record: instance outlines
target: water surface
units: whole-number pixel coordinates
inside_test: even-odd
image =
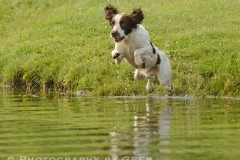
[[[75,159],[79,160],[94,159],[130,159],[140,160],[147,159],[162,159],[166,160],[185,159],[207,159],[211,160],[216,159],[239,159],[240,155],[240,100],[234,99],[199,98],[181,97],[133,97],[101,97],[67,96],[49,95],[41,93],[34,93],[2,91],[0,93],[0,160],[8,160],[29,159],[40,160],[69,160]]]

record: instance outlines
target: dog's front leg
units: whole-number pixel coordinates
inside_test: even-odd
[[[148,93],[149,93],[153,92],[153,88],[152,85],[154,80],[154,76],[150,76],[152,77],[148,77],[148,82],[146,86],[146,89]]]
[[[111,54],[112,54],[112,57],[117,65],[121,65],[120,64],[123,59],[123,57],[121,53],[116,50],[113,50]]]
[[[154,54],[152,52],[145,48],[140,48],[142,49],[136,49],[134,53],[134,58],[136,65],[140,67],[141,68],[149,68],[155,65],[155,64],[157,60],[155,55],[154,57]]]
[[[144,56],[143,58],[142,54],[143,53],[141,49],[136,49],[134,52],[134,59],[137,66],[141,68],[145,68]]]
[[[142,72],[141,74],[141,70],[137,69],[136,69],[134,73],[134,79],[137,80],[143,80],[147,78]]]

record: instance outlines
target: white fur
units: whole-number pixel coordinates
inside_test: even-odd
[[[146,30],[142,25],[138,24],[137,28],[133,30],[130,34],[126,35],[125,34],[119,23],[122,16],[122,14],[118,14],[113,17],[115,23],[112,29],[111,33],[115,32],[119,32],[119,39],[124,39],[119,42],[115,42],[115,48],[112,52],[112,57],[118,57],[114,59],[116,64],[119,65],[124,58],[136,69],[133,77],[137,80],[149,79],[146,88],[148,92],[152,92],[153,90],[152,84],[155,76],[156,76],[160,82],[167,90],[171,91],[172,87],[171,82],[171,65],[169,60],[166,56],[164,52],[159,50],[157,47],[151,45],[148,32]],[[158,57],[159,54],[161,60],[160,64],[156,64]],[[153,51],[153,47],[155,48],[156,52],[154,55]],[[146,67],[143,67],[143,63],[144,65]]]

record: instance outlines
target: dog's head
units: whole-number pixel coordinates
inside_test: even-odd
[[[119,14],[117,8],[111,5],[109,5],[104,8],[105,12],[105,19],[110,21],[110,26],[112,27],[111,36],[114,40],[117,43],[122,41],[126,36],[132,32],[132,30],[137,28],[137,25],[141,23],[144,18],[144,16],[141,9],[134,9],[132,13],[128,14],[122,14],[124,13]]]

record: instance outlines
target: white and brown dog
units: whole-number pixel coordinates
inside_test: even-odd
[[[118,66],[124,58],[136,69],[133,77],[137,80],[149,79],[146,88],[148,92],[152,92],[153,90],[152,84],[155,76],[156,75],[159,81],[168,91],[172,91],[171,76],[171,65],[169,60],[163,51],[161,51],[150,42],[149,34],[141,24],[140,24],[144,18],[144,16],[141,9],[134,9],[131,14],[118,13],[117,8],[111,5],[109,5],[104,8],[105,12],[105,19],[110,21],[110,25],[112,28],[110,35],[114,39],[115,43],[115,48],[112,52],[112,56]]]

